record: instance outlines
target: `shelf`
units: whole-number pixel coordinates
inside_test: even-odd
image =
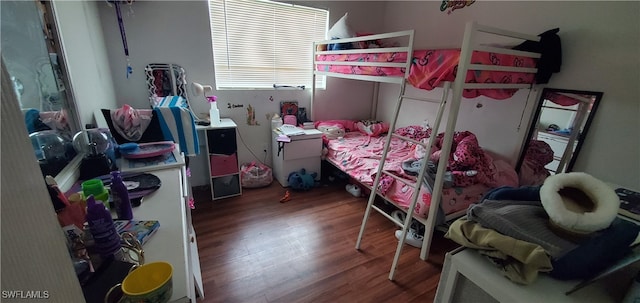
[[[223,177],[237,175],[241,174],[239,173],[241,172],[237,172],[233,173],[220,175],[210,176],[211,180],[212,179]]]
[[[200,127],[200,129],[205,131],[206,148],[211,190],[211,198],[214,200],[241,195],[240,172],[237,155],[236,124],[230,119],[222,119],[221,125],[214,127]]]

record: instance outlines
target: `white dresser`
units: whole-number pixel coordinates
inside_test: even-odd
[[[148,172],[158,177],[162,181],[159,189],[151,194],[144,197],[140,206],[133,208],[133,220],[159,220],[160,228],[143,247],[145,254],[145,263],[157,261],[168,261],[173,267],[173,293],[170,301],[186,298],[190,298],[191,302],[196,302],[196,292],[199,297],[204,297],[200,264],[195,231],[192,224],[191,210],[188,204],[189,196],[189,185],[187,177],[184,158],[182,154],[178,153],[176,145],[173,155],[176,161],[171,163],[146,166],[132,164],[125,160],[121,160],[118,164],[121,170],[125,172]]]
[[[320,180],[321,168],[322,138],[322,132],[315,129],[305,129],[305,134],[301,135],[289,136],[291,142],[282,142],[276,141],[281,134],[278,130],[272,130],[272,142],[273,170],[274,176],[283,187],[289,187],[287,180],[289,175],[292,172],[298,171],[303,168],[309,173],[313,172],[317,173],[316,180]]]

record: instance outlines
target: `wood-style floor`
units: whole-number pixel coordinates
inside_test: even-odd
[[[458,246],[436,231],[428,262],[419,259],[419,249],[406,245],[399,263],[394,283],[387,279],[397,243],[394,224],[373,210],[359,252],[355,246],[366,203],[366,198],[355,198],[344,190],[344,184],[339,183],[317,187],[307,192],[291,192],[291,200],[285,203],[278,202],[286,191],[275,180],[270,187],[258,189],[245,189],[242,196],[211,202],[209,188],[195,190],[196,208],[193,212],[193,222],[197,235],[205,295],[203,302],[433,302],[445,253]]]

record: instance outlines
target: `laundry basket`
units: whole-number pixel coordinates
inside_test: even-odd
[[[272,170],[271,168],[261,163],[252,162],[250,163],[245,163],[241,165],[240,178],[241,176],[241,184],[243,188],[255,188],[264,187],[269,185],[273,182]]]

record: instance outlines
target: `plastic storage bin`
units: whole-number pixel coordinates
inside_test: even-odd
[[[240,192],[240,186],[239,175],[229,175],[231,176],[226,176],[213,179],[212,183],[213,185],[213,194],[214,198],[219,198],[227,196],[238,195]]]

